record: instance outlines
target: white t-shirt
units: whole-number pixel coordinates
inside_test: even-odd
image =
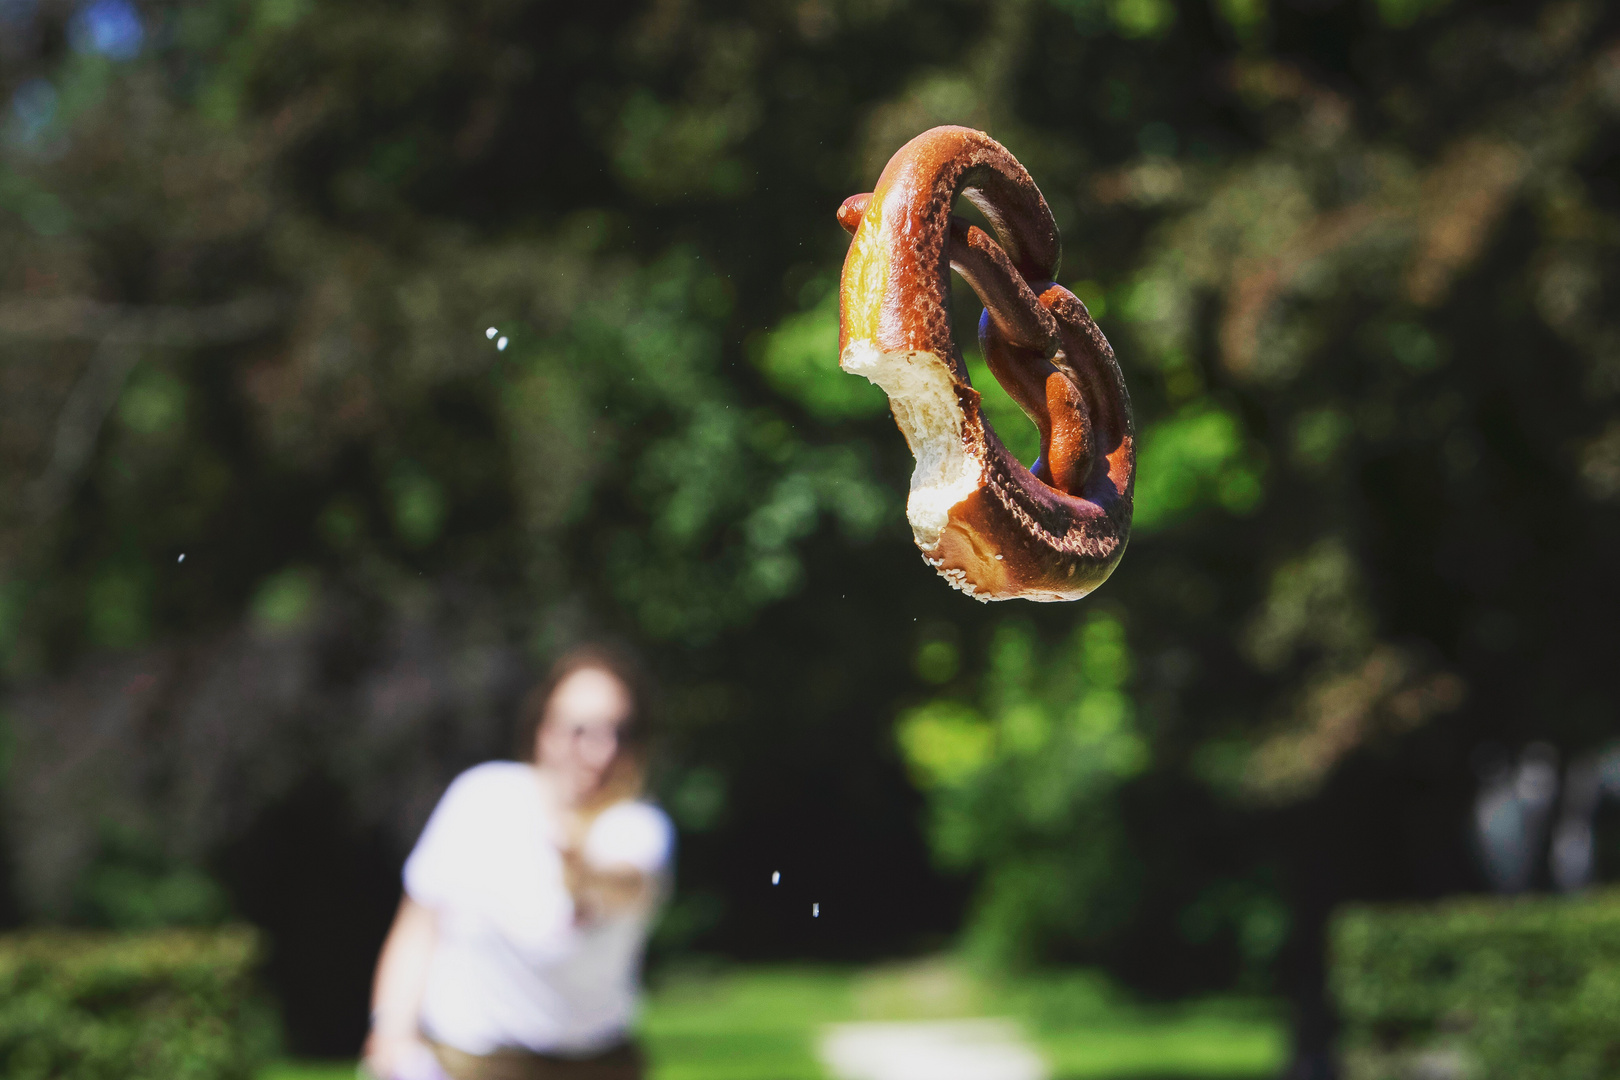
[[[490,762],[466,771],[449,786],[404,866],[405,893],[437,913],[439,933],[422,1007],[421,1024],[428,1037],[467,1053],[486,1054],[501,1048],[524,1048],[542,1053],[589,1054],[621,1041],[635,1016],[639,970],[652,911],[629,912],[578,928],[557,845],[560,826],[547,806],[532,767],[517,762]],[[586,861],[601,868],[629,866],[655,878],[666,875],[673,848],[673,828],[663,812],[648,803],[624,801],[609,808],[592,822],[581,851]]]

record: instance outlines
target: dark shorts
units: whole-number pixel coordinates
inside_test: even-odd
[[[453,1080],[644,1080],[645,1060],[639,1045],[627,1042],[602,1053],[583,1058],[560,1057],[538,1054],[524,1050],[501,1050],[488,1055],[475,1055],[437,1044],[433,1048],[443,1068]]]

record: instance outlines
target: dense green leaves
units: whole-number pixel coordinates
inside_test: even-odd
[[[1255,508],[1262,494],[1262,473],[1253,451],[1247,446],[1240,422],[1234,415],[1202,400],[1151,426],[1140,435],[1139,468],[1142,479],[1137,483],[1134,527],[1147,533],[1161,529],[1200,506],[1215,505],[1241,515]]]
[[[38,933],[0,940],[0,1068],[20,1080],[249,1080],[263,1063],[272,1031],[251,979],[261,948],[254,934],[238,929],[213,932],[170,931],[141,935]]]
[[[1371,1079],[1403,1075],[1420,1060],[1444,1061],[1449,1069],[1486,1078],[1533,1078],[1543,1080],[1613,1076],[1617,1043],[1609,1019],[1620,1002],[1620,916],[1612,892],[1572,900],[1464,901],[1426,907],[1352,909],[1339,916],[1334,929],[1334,988],[1346,1020],[1345,1047],[1348,1076]]]
[[[863,379],[849,377],[827,359],[838,355],[839,333],[838,290],[823,286],[821,297],[808,310],[788,315],[766,336],[757,351],[757,365],[773,388],[802,405],[811,415],[826,421],[875,416],[887,411],[887,400],[880,389]]]
[[[1113,616],[1095,611],[1056,650],[1044,651],[1026,624],[1003,623],[990,645],[988,669],[978,699],[940,698],[901,715],[897,737],[915,781],[932,796],[932,833],[938,855],[953,867],[981,869],[986,882],[973,942],[986,957],[1032,959],[1054,935],[1094,940],[1114,928],[1124,854],[1113,798],[1119,786],[1148,767],[1151,752],[1139,726],[1131,692],[1133,660],[1121,622]]]
[[[603,532],[598,560],[618,599],[652,637],[700,640],[749,617],[763,605],[791,594],[803,583],[797,544],[828,519],[856,540],[870,537],[893,509],[893,496],[873,483],[866,453],[856,445],[814,446],[780,412],[750,404],[726,376],[714,326],[730,311],[725,282],[706,273],[693,253],[679,251],[575,310],[564,333],[540,340],[519,336],[507,351],[505,420],[517,451],[515,467],[534,479],[541,505],[531,503],[528,520],[552,528],[591,503],[593,492],[608,488],[622,492],[624,517]]]

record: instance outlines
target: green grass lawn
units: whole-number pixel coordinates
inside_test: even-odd
[[[1143,1005],[1131,1001],[1098,972],[1080,970],[1010,979],[975,979],[951,961],[937,960],[870,970],[854,975],[851,993],[857,1019],[927,1019],[978,1016],[1010,1017],[1017,1020],[1052,1067],[1053,1080],[1263,1080],[1279,1073],[1287,1054],[1287,1030],[1274,1003],[1236,998],[1214,998],[1168,1005]]]
[[[1276,1074],[1286,1057],[1286,1032],[1276,1010],[1266,1003],[1227,998],[1150,1007],[1125,1000],[1097,974],[1083,971],[1009,980],[979,980],[946,960],[861,970],[790,967],[741,968],[709,973],[671,973],[649,995],[641,1031],[654,1066],[652,1080],[826,1080],[815,1058],[815,1042],[823,1026],[841,1021],[1009,1017],[1017,1019],[1053,1067],[1053,1080],[1262,1080]],[[353,1080],[353,1063],[281,1065],[264,1073],[260,1080]]]
[[[649,995],[641,1031],[653,1066],[653,1080],[825,1080],[814,1053],[815,1037],[823,1025],[852,1017],[854,979],[850,971],[775,967],[739,970],[719,975],[671,977]]]
[[[334,1062],[330,1063],[282,1063],[271,1067],[260,1073],[260,1080],[355,1080],[357,1071],[355,1062]]]

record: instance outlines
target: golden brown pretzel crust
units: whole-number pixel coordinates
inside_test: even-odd
[[[888,393],[894,415],[918,462],[906,511],[924,558],[954,585],[980,599],[1070,600],[1087,595],[1107,578],[1123,553],[1130,531],[1135,459],[1132,417],[1123,377],[1105,338],[1076,296],[1054,282],[1060,252],[1057,231],[1046,203],[1028,174],[1010,153],[981,131],[939,126],[915,138],[892,157],[871,194],[846,199],[837,217],[853,235],[841,282],[841,367],[870,379]],[[954,267],[987,305],[979,335],[991,372],[1038,426],[1042,453],[1030,469],[1009,455],[984,417],[949,326],[949,272]],[[988,218],[997,239],[951,216],[956,196],[967,196]]]

